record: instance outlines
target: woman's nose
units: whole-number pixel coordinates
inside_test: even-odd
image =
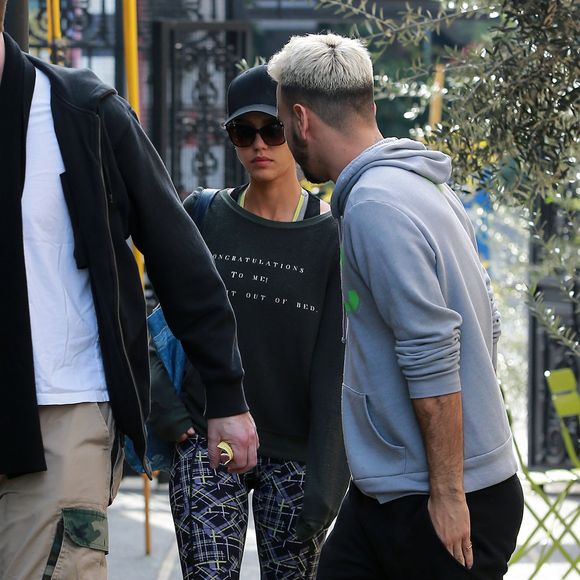
[[[254,149],[259,150],[267,148],[268,146],[264,141],[261,136],[260,133],[256,133],[256,135],[253,144]]]

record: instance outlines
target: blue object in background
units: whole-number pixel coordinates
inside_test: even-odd
[[[462,200],[466,210],[472,210],[475,208],[480,208],[484,211],[475,220],[473,215],[471,214],[472,221],[474,221],[474,225],[478,250],[481,260],[489,271],[490,265],[491,253],[489,243],[490,240],[488,222],[488,216],[493,210],[493,205],[489,195],[485,187],[485,181],[481,187],[477,189],[475,193]]]
[[[180,342],[173,334],[167,324],[161,307],[157,306],[148,317],[147,322],[152,341],[160,359],[164,365],[177,392],[180,393],[186,362],[186,355]],[[168,471],[172,463],[174,444],[160,439],[151,428],[147,428],[147,445],[146,456],[153,471],[159,470]],[[144,473],[143,467],[130,439],[125,436],[125,459],[131,468],[138,473]]]

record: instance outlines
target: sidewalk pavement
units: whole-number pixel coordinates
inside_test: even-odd
[[[118,496],[109,510],[110,552],[108,559],[109,573],[109,580],[181,580],[181,575],[173,525],[168,498],[168,484],[151,483],[151,508],[150,511],[152,552],[149,556],[145,555],[143,479],[136,477],[125,477]],[[253,523],[250,521],[240,580],[259,580],[260,576]],[[534,579],[541,580],[561,580],[569,566],[560,553],[555,553]],[[534,569],[534,564],[541,548],[537,547],[511,568],[504,580],[527,580]],[[526,511],[521,534],[526,536],[533,528],[533,517]],[[567,537],[563,545],[580,560],[580,546],[573,546],[571,538]],[[562,513],[566,513],[580,502],[580,495],[574,495],[562,509]],[[580,575],[571,572],[565,580],[580,580]],[[580,536],[580,519],[575,528],[576,534]],[[542,512],[542,504],[538,503],[537,511]]]

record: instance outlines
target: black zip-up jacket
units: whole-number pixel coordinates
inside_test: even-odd
[[[144,421],[150,409],[150,387],[145,306],[139,274],[132,251],[127,242],[130,237],[144,255],[149,276],[162,305],[169,325],[202,375],[207,390],[207,418],[231,416],[248,410],[242,387],[243,372],[237,345],[235,319],[223,284],[197,228],[184,210],[160,157],[144,133],[128,104],[89,70],[68,69],[51,65],[26,55],[37,69],[50,78],[54,125],[65,168],[61,178],[74,233],[77,268],[88,268],[96,312],[100,342],[110,402],[118,429],[131,438],[138,454],[144,456],[146,444]],[[20,452],[25,459],[28,442],[13,442],[11,453]]]

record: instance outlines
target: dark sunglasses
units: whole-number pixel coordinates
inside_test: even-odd
[[[281,122],[276,121],[268,124],[258,129],[251,125],[233,122],[228,123],[225,128],[232,143],[237,147],[250,147],[254,142],[258,133],[266,145],[271,146],[278,146],[285,143],[284,127]]]

